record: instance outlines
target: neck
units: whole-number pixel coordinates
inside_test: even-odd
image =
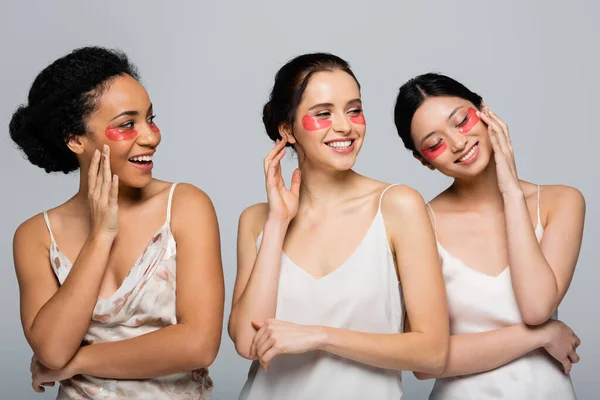
[[[141,199],[146,195],[147,187],[141,188],[136,188],[123,185],[120,181],[118,189],[118,202],[119,206],[124,206],[138,202]],[[88,200],[88,173],[89,169],[80,168],[79,189],[74,198],[79,202],[87,204]]]
[[[302,183],[299,202],[301,208],[327,208],[338,205],[340,200],[347,197],[352,191],[348,189],[353,185],[359,175],[352,170],[338,171],[325,170],[318,168],[311,167],[310,165],[304,165],[302,169]]]
[[[487,168],[475,177],[467,180],[461,179],[455,179],[449,190],[461,203],[473,205],[477,208],[482,207],[489,207],[490,205],[494,207],[503,207],[503,200],[502,195],[498,187],[498,183],[496,169],[495,159],[492,157],[489,162]]]

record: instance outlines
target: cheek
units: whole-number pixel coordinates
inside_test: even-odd
[[[366,125],[366,121],[363,113],[362,115],[354,116],[349,118],[352,123],[359,125]]]
[[[462,134],[466,134],[470,132],[480,120],[477,116],[476,114],[476,110],[472,108],[468,108],[468,115],[466,123],[461,127],[457,130]]]
[[[157,125],[153,122],[150,125],[150,127],[151,131],[155,133],[160,134],[160,130]]]
[[[123,141],[131,140],[135,138],[138,134],[136,130],[130,129],[121,129],[113,127],[107,127],[105,131],[105,135],[109,140],[118,142]]]
[[[429,161],[432,161],[439,157],[447,149],[447,145],[444,141],[439,147],[434,150],[429,149],[427,148],[421,149],[421,152],[425,158]]]
[[[304,115],[301,120],[303,128],[308,131],[315,131],[327,128],[332,125],[332,120],[327,120],[314,118],[308,115]]]

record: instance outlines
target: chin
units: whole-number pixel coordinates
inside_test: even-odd
[[[119,177],[120,183],[121,184],[128,187],[133,188],[139,189],[143,188],[147,186],[151,183],[153,179],[152,175],[148,175],[150,176],[140,177],[131,178],[129,177],[122,177],[124,178]]]

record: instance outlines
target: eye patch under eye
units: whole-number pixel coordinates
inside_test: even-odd
[[[467,134],[480,120],[477,116],[476,114],[476,110],[473,108],[469,108],[467,112],[467,119],[464,124],[460,127],[458,129],[459,132],[463,134]]]
[[[434,160],[435,159],[441,155],[447,148],[447,144],[444,142],[434,149],[426,148],[421,149],[421,152],[426,159],[430,161]]]
[[[112,127],[108,126],[105,131],[105,135],[109,140],[114,141],[125,141],[134,139],[138,133],[135,129],[125,129],[116,127]]]
[[[301,121],[303,126],[305,130],[310,131],[315,131],[327,128],[332,125],[332,121],[328,119],[320,119],[312,117],[308,115],[304,115]]]
[[[352,123],[360,125],[366,125],[366,120],[365,122],[364,114],[360,113],[362,114],[355,116],[353,116],[349,118]]]

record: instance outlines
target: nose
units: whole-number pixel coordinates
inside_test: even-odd
[[[350,122],[348,117],[344,114],[333,119],[333,122],[332,127],[335,132],[342,133],[347,135],[348,134],[352,131],[352,127],[351,122]]]
[[[137,143],[141,146],[154,148],[157,147],[161,140],[160,131],[156,129],[156,132],[152,130],[152,128],[147,124],[143,129],[139,129],[139,134],[137,139]]]
[[[451,146],[451,150],[456,153],[463,151],[467,145],[468,139],[465,135],[460,134],[457,132],[453,132],[449,135],[448,139]]]

